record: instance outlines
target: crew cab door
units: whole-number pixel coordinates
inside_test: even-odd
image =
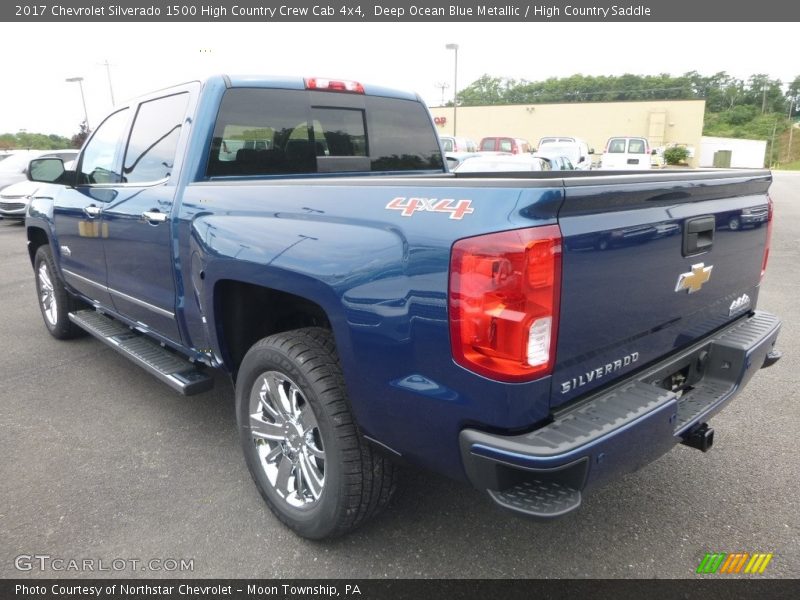
[[[81,154],[77,168],[76,186],[62,188],[54,204],[54,222],[62,275],[70,286],[100,305],[110,307],[112,303],[107,287],[107,274],[103,240],[108,233],[103,221],[103,210],[117,197],[117,187],[121,177],[122,143],[129,119],[130,110],[126,108],[113,113],[97,128]]]
[[[117,197],[104,208],[103,217],[107,235],[104,241],[108,287],[116,310],[121,314],[144,325],[150,330],[176,342],[181,339],[176,317],[176,285],[171,241],[172,209],[176,191],[177,170],[174,166],[190,94],[185,91],[145,101],[138,105],[125,148]]]

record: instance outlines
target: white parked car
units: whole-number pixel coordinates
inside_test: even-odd
[[[576,170],[591,170],[592,163],[590,155],[595,151],[587,145],[586,141],[575,139],[574,141],[562,142],[548,142],[541,144],[537,150],[536,155],[547,157],[554,157],[563,156],[568,158]]]
[[[528,154],[487,154],[470,157],[463,160],[459,165],[452,169],[455,173],[507,172],[518,171],[547,171],[551,170],[550,162],[546,159]]]
[[[5,219],[24,219],[30,199],[43,184],[25,180],[9,185],[0,191],[0,218]]]
[[[0,190],[14,183],[26,180],[26,175],[29,162],[34,158],[55,157],[61,158],[65,162],[74,160],[77,156],[79,151],[74,149],[65,149],[61,150],[29,150],[17,151],[7,158],[0,162]]]
[[[608,141],[601,159],[600,168],[608,170],[639,170],[651,168],[651,150],[647,139],[642,137],[612,137]]]
[[[23,220],[26,215],[28,206],[31,200],[35,195],[44,193],[49,184],[33,182],[26,179],[12,184],[0,190],[0,219],[13,220]],[[64,163],[65,169],[71,169],[73,165],[74,161],[70,161]],[[49,152],[42,156],[51,156]]]
[[[461,153],[468,152],[473,152],[477,151],[477,144],[470,138],[454,136],[440,136],[442,147],[445,152]]]

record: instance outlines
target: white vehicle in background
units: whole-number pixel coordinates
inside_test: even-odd
[[[26,179],[7,186],[0,191],[0,220],[13,220],[24,221],[29,204],[34,196],[48,195],[50,186],[56,190],[55,186],[31,181]],[[64,163],[65,169],[71,169],[75,161],[69,161]],[[62,154],[66,154],[66,151],[58,151]],[[74,150],[76,156],[78,150]],[[49,157],[50,154],[43,155]]]
[[[470,138],[449,136],[440,136],[442,147],[444,152],[463,153],[477,152],[477,143]]]
[[[548,158],[562,156],[567,157],[572,164],[574,169],[579,170],[590,170],[592,166],[591,155],[595,152],[585,141],[574,138],[573,141],[561,142],[549,142],[541,143],[537,150],[536,155]]]
[[[640,170],[651,169],[651,150],[647,139],[642,137],[612,137],[608,141],[601,159],[600,168],[606,170]]]
[[[64,161],[70,161],[75,159],[78,153],[77,149],[65,149],[61,150],[22,150],[13,152],[13,154],[0,162],[0,190],[10,185],[21,181],[25,181],[29,162],[35,158],[52,157],[60,158]]]
[[[582,141],[578,138],[567,136],[546,136],[539,139],[537,146],[537,151],[542,145],[547,144],[558,143],[571,142]]]
[[[496,154],[484,154],[466,158],[451,171],[459,173],[517,172],[522,171],[547,171],[552,170],[550,161],[544,158],[527,154],[494,153]]]
[[[0,193],[0,219],[18,220],[22,221],[25,217],[31,198],[43,184],[24,180],[10,185],[4,188]]]

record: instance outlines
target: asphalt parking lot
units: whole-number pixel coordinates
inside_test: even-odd
[[[785,320],[778,346],[785,356],[775,367],[761,372],[732,404],[712,421],[716,433],[715,446],[707,455],[681,446],[642,470],[586,496],[580,511],[550,524],[522,520],[494,508],[488,498],[466,485],[413,469],[403,470],[400,489],[387,511],[352,535],[332,542],[316,543],[298,538],[274,519],[252,484],[239,449],[230,382],[220,375],[212,392],[189,398],[181,397],[91,337],[62,343],[47,335],[37,305],[23,226],[0,220],[0,337],[3,349],[3,384],[0,390],[0,577],[194,577],[269,578],[470,577],[474,578],[581,577],[691,577],[706,552],[771,552],[775,555],[762,577],[800,578],[800,395],[798,389],[800,366],[800,173],[777,174],[772,189],[776,218],[768,273],[758,307],[777,313]],[[184,572],[142,571],[141,566],[100,573],[93,571],[16,570],[15,558],[20,555],[46,555],[71,560],[192,560],[193,570]]]

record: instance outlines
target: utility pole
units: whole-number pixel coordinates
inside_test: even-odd
[[[441,106],[445,106],[445,90],[450,87],[449,83],[445,82],[436,82],[435,87],[440,89],[441,91]]]
[[[770,148],[769,157],[769,163],[768,167],[770,168],[772,167],[774,151],[775,139],[776,130],[777,126],[777,116],[774,122]]]
[[[794,107],[794,98],[790,98],[789,109],[788,113],[789,119],[790,132],[789,137],[788,143],[787,158],[787,162],[791,162],[791,154],[793,137],[794,123],[791,118]]]

